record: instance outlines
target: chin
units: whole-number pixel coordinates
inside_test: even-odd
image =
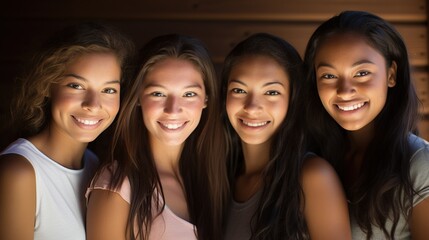
[[[357,131],[363,128],[364,127],[360,124],[348,124],[344,123],[346,124],[340,124],[340,125],[344,130],[349,131]]]
[[[99,135],[95,135],[97,136],[83,136],[76,138],[76,140],[82,143],[89,143],[94,141]]]

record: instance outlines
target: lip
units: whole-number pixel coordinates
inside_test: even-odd
[[[186,126],[189,121],[173,121],[175,122],[169,121],[157,121],[157,122],[161,127],[163,129],[169,131],[177,131],[182,129]]]
[[[334,104],[339,111],[344,112],[355,112],[361,109],[366,106],[367,106],[368,102],[364,101],[360,101],[362,102],[346,103],[338,103]]]
[[[74,121],[79,127],[87,129],[92,129],[96,128],[101,125],[101,124],[103,121],[103,119],[79,117],[73,116],[72,117]]]
[[[241,125],[251,129],[260,129],[266,127],[272,121],[251,120],[239,118],[239,121]]]

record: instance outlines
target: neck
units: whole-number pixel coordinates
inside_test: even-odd
[[[344,184],[346,188],[352,187],[356,182],[359,177],[367,148],[373,137],[374,131],[374,127],[371,123],[363,128],[356,131],[352,131],[348,132],[348,137],[350,141],[350,145],[347,152],[345,158],[345,175]]]
[[[244,173],[245,175],[249,175],[257,173],[258,174],[262,172],[265,168],[268,163],[269,159],[270,147],[270,142],[266,142],[261,144],[255,145],[250,144],[242,143],[243,154],[244,158]]]
[[[368,125],[364,127],[361,129],[354,131],[349,131],[348,133],[348,137],[350,141],[350,150],[352,150],[355,152],[362,152],[362,153],[366,152],[366,150],[373,137],[374,133],[374,128],[373,124],[368,124]]]
[[[40,151],[54,161],[63,166],[67,168],[74,169],[82,169],[82,160],[83,154],[88,144],[77,141],[76,140],[62,134],[56,134],[49,128],[47,128],[38,134],[29,138],[29,141],[33,143]]]
[[[155,139],[151,139],[151,148],[153,156],[158,172],[162,173],[168,173],[177,174],[179,166],[179,161],[184,145],[184,143],[180,145],[167,145]]]
[[[266,167],[269,161],[270,141],[259,145],[254,145],[243,143],[242,144],[243,153],[244,157],[244,172],[235,179],[234,199],[239,202],[244,202],[248,200],[262,188],[263,184],[263,171]]]

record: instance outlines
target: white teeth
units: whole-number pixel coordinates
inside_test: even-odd
[[[167,124],[162,123],[163,126],[169,129],[174,130],[179,128],[183,126],[185,124],[183,123]]]
[[[85,120],[76,118],[76,120],[80,123],[84,124],[85,125],[94,125],[98,123],[100,121],[98,120]]]
[[[337,105],[340,110],[345,111],[350,111],[358,109],[365,105],[365,103],[358,103],[360,104],[356,104],[349,106],[341,106]]]
[[[243,120],[242,123],[243,121],[243,125],[244,124],[251,127],[258,127],[263,126],[269,123],[267,122],[269,121],[257,123],[253,123],[247,122]]]

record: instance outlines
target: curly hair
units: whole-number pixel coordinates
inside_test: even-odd
[[[121,66],[122,73],[121,82],[128,71],[127,67],[132,55],[134,48],[134,44],[125,36],[111,27],[98,23],[83,23],[67,27],[58,32],[45,42],[38,53],[32,60],[30,69],[20,80],[20,87],[13,101],[11,114],[14,124],[18,124],[19,136],[29,136],[38,133],[49,123],[50,115],[50,93],[52,86],[61,80],[66,69],[75,59],[85,54],[94,53],[110,53],[115,55]]]

